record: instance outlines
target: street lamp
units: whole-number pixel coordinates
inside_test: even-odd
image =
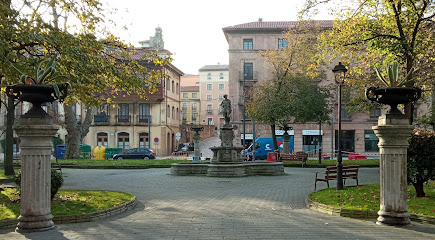
[[[344,83],[345,76],[347,71],[346,67],[339,62],[339,64],[335,66],[333,70],[332,70],[335,76],[335,82],[337,83],[338,87],[338,131],[337,138],[338,146],[337,167],[337,184],[336,189],[339,190],[343,190],[343,171],[342,158],[341,137],[341,88]]]

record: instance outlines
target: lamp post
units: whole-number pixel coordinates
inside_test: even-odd
[[[338,129],[337,140],[338,144],[337,148],[338,152],[337,161],[337,184],[336,189],[339,190],[343,190],[343,181],[342,158],[341,137],[341,88],[344,82],[347,70],[346,67],[339,62],[339,64],[335,66],[333,70],[335,81],[337,83],[338,87]]]
[[[245,61],[244,59],[243,74],[243,148],[245,151],[246,147],[246,105],[245,100],[246,102],[245,89],[245,82],[247,73],[246,72],[245,65]]]

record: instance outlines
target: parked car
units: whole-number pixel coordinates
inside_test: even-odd
[[[153,151],[153,150],[146,148],[133,148],[118,154],[113,155],[113,159],[155,159],[156,157],[154,152]]]

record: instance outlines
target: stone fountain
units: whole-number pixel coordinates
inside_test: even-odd
[[[240,177],[254,175],[284,175],[284,170],[282,162],[274,162],[260,161],[244,162],[241,156],[241,153],[244,148],[240,146],[234,146],[233,141],[235,137],[234,132],[238,127],[230,125],[231,101],[224,94],[224,99],[220,106],[220,112],[222,112],[225,120],[223,127],[221,129],[219,137],[221,140],[221,145],[209,148],[213,151],[213,157],[210,162],[176,163],[171,165],[171,175],[203,175],[211,177]]]

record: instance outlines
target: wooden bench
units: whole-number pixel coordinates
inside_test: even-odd
[[[280,153],[280,159],[282,162],[287,161],[300,161],[302,162],[302,166],[303,168],[306,164],[307,158],[308,160],[308,155],[306,154],[296,154],[284,153]]]
[[[356,181],[357,187],[358,185],[358,175],[359,165],[348,165],[342,167],[343,180],[343,184],[345,185],[346,179],[355,179]],[[318,177],[318,172],[316,172],[315,179],[315,190],[316,192],[316,187],[317,181],[323,181],[327,183],[327,187],[329,188],[329,180],[336,180],[337,178],[337,166],[328,166],[327,168],[326,166],[325,176],[322,178]]]

